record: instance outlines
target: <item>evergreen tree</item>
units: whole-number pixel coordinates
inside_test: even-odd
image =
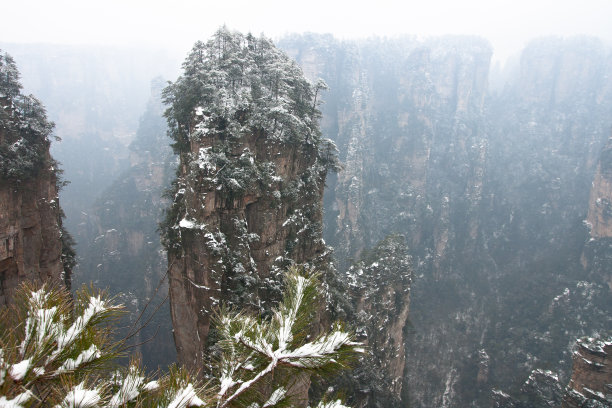
[[[7,54],[2,54],[0,49],[0,180],[4,179],[16,183],[21,182],[30,178],[47,165],[52,166],[48,153],[50,139],[54,126],[53,122],[48,121],[44,106],[34,96],[21,94],[21,85],[19,81],[19,73],[13,59]]]
[[[307,336],[308,326],[312,321],[313,302],[317,299],[318,285],[316,276],[304,276],[295,268],[287,273],[284,299],[269,320],[263,321],[243,313],[221,310],[218,317],[220,340],[216,378],[204,385],[193,380],[185,370],[173,367],[169,373],[156,379],[147,377],[137,361],[133,360],[128,366],[114,370],[112,359],[122,351],[122,344],[109,341],[112,321],[122,309],[102,293],[84,289],[77,292],[73,307],[68,292],[44,286],[39,289],[25,285],[15,305],[2,311],[0,318],[0,406],[112,407],[129,406],[186,407],[190,406],[221,407],[279,407],[292,405],[292,389],[304,373],[336,371],[347,367],[348,362],[364,350],[337,324],[328,332],[311,339]],[[318,403],[318,408],[341,408],[345,406],[339,401]]]

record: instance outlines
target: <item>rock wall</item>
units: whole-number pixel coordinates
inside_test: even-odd
[[[52,282],[56,284],[65,282],[64,266],[62,258],[61,224],[56,177],[53,171],[49,168],[41,170],[35,178],[24,182],[17,186],[0,180],[0,306],[10,303],[15,289],[24,281]]]
[[[399,406],[401,402],[406,366],[406,329],[409,324],[410,298],[410,288],[412,276],[411,259],[403,236],[391,235],[370,250],[365,250],[360,261],[356,263],[346,272],[347,292],[352,305],[351,312],[347,319],[356,331],[357,339],[367,345],[371,354],[363,358],[357,366],[345,375],[350,381],[340,389],[346,389],[352,400],[350,405],[356,407]]]
[[[324,78],[332,90],[325,96],[323,132],[337,143],[344,169],[330,184],[326,197],[326,240],[334,246],[340,269],[346,268],[349,259],[372,247],[388,233],[403,233],[415,261],[415,279],[411,291],[411,328],[403,339],[406,348],[398,358],[407,360],[402,403],[429,406],[442,406],[442,395],[452,399],[452,388],[457,376],[456,355],[468,355],[476,345],[462,333],[450,331],[444,316],[467,316],[473,324],[479,320],[471,310],[461,310],[451,303],[455,282],[466,281],[452,264],[455,251],[471,251],[478,236],[478,207],[481,200],[487,146],[483,111],[491,49],[483,40],[468,38],[448,38],[422,43],[408,39],[393,41],[372,40],[360,43],[336,42],[329,38],[296,37],[280,44],[311,72]],[[416,321],[422,321],[430,332],[418,329],[419,341],[413,341]],[[430,378],[425,367],[435,367],[436,375],[444,375],[444,380]],[[427,285],[438,287],[425,295],[422,290]],[[382,337],[392,338],[391,327],[387,327]],[[449,347],[443,352],[437,350],[448,343]]]
[[[609,139],[607,144],[601,152],[600,159],[593,182],[589,202],[589,211],[587,217],[587,223],[590,230],[590,235],[592,239],[608,238],[612,238],[612,202],[610,201],[612,197],[612,141]]]
[[[599,407],[607,407],[612,406],[612,338],[602,339],[584,338],[577,341],[576,348],[574,352],[573,359],[572,375],[562,404],[562,408],[575,408],[588,406]]]

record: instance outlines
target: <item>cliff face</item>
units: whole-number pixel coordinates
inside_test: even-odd
[[[609,139],[601,153],[599,162],[592,186],[589,201],[589,209],[587,217],[587,221],[591,238],[595,239],[612,238],[612,204],[611,200],[612,194],[612,140]]]
[[[142,354],[144,365],[150,369],[171,364],[177,358],[173,342],[169,308],[167,304],[156,310],[168,291],[166,276],[167,264],[167,255],[161,244],[158,228],[169,201],[162,196],[169,187],[177,163],[170,147],[160,94],[164,81],[158,78],[151,83],[151,98],[143,115],[135,138],[130,147],[130,168],[119,175],[109,188],[104,189],[93,207],[82,213],[76,236],[81,245],[79,253],[81,261],[74,274],[74,280],[76,284],[93,282],[97,287],[108,288],[110,293],[119,294],[129,313],[121,323],[120,327],[140,326],[147,322],[154,311],[153,319],[132,338],[136,350]],[[135,321],[141,313],[145,313],[139,322]]]
[[[355,329],[358,340],[367,345],[371,351],[371,355],[364,357],[356,367],[344,376],[349,379],[349,385],[344,387],[352,398],[351,405],[358,407],[399,406],[401,402],[406,362],[405,344],[410,302],[410,287],[412,275],[411,259],[403,236],[391,235],[382,241],[374,248],[363,252],[361,260],[353,265],[346,273],[347,293],[352,304],[351,313],[347,319]]]
[[[523,52],[519,71],[509,79],[503,92],[487,94],[490,47],[478,39],[452,37],[422,42],[412,40],[340,42],[330,37],[305,36],[285,38],[280,45],[299,61],[307,74],[324,78],[332,90],[325,95],[323,133],[335,141],[346,169],[330,181],[325,200],[325,240],[334,246],[340,268],[389,233],[405,234],[416,273],[411,289],[411,327],[406,338],[406,369],[402,403],[414,406],[489,406],[494,388],[520,393],[526,378],[544,362],[563,380],[568,376],[569,349],[573,339],[607,327],[610,296],[607,286],[580,265],[580,257],[589,233],[584,225],[598,155],[609,131],[612,101],[610,51],[593,39],[546,39],[533,42]]]
[[[39,281],[64,282],[65,278],[62,257],[61,226],[55,173],[49,169],[44,169],[33,179],[16,186],[8,183],[0,182],[0,306],[11,302],[13,292],[24,280]]]
[[[334,146],[321,140],[318,125],[317,95],[320,89],[314,88],[304,79],[298,67],[268,41],[220,30],[208,44],[197,43],[184,64],[184,74],[164,92],[170,105],[168,115],[176,151],[181,154],[178,176],[174,186],[174,199],[164,227],[165,244],[168,250],[171,310],[179,362],[201,369],[210,334],[213,309],[221,304],[266,311],[279,299],[283,270],[292,263],[305,263],[325,271],[328,262],[327,249],[321,237],[322,197],[327,168],[333,164]]]
[[[64,257],[71,251],[67,247],[69,238],[62,229],[61,211],[58,201],[58,185],[56,164],[49,155],[49,138],[54,125],[47,121],[44,108],[34,97],[21,95],[17,69],[11,57],[6,54],[0,56],[0,70],[2,77],[0,84],[0,306],[11,302],[14,291],[23,280],[69,284],[71,260]]]
[[[572,376],[562,404],[562,408],[575,408],[587,406],[600,407],[612,406],[612,338],[602,339],[584,338],[578,340],[573,358]]]

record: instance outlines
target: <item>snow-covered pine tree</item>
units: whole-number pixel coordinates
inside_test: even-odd
[[[263,321],[247,314],[223,310],[219,314],[220,351],[215,378],[203,386],[192,379],[186,370],[174,367],[157,379],[147,378],[135,359],[126,367],[114,369],[113,359],[121,352],[122,343],[109,342],[112,320],[122,308],[102,293],[85,289],[78,291],[73,304],[67,291],[44,286],[37,289],[30,285],[23,286],[15,305],[3,310],[0,321],[0,407],[44,406],[65,407],[189,407],[279,407],[292,405],[292,388],[303,373],[324,373],[346,368],[349,361],[364,350],[354,341],[352,335],[336,324],[330,332],[311,339],[307,334],[319,286],[316,275],[306,276],[295,268],[287,272],[285,297],[270,319]],[[318,403],[317,408],[341,408],[345,406],[338,400]]]
[[[23,95],[21,91],[22,87],[19,81],[19,73],[13,58],[7,54],[2,54],[0,49],[0,181],[7,180],[13,183],[18,183],[33,176],[44,167],[48,159],[48,150],[51,136],[54,126],[53,122],[48,121],[45,109],[38,99],[31,95]]]

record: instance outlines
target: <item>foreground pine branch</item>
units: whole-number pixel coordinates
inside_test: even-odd
[[[169,373],[156,379],[147,377],[137,361],[133,361],[126,367],[114,371],[114,361],[121,347],[121,342],[112,342],[112,322],[123,309],[102,293],[86,289],[77,292],[74,303],[65,291],[43,286],[39,288],[27,285],[22,288],[15,305],[2,311],[0,325],[0,407],[50,406],[59,407],[186,407],[240,407],[259,408],[293,406],[294,388],[310,374],[333,372],[347,367],[349,361],[363,350],[338,323],[329,332],[310,339],[308,331],[316,312],[318,283],[315,276],[305,277],[296,267],[287,273],[285,296],[270,320],[262,321],[246,314],[221,310],[218,319],[221,355],[217,365],[218,377],[202,387],[183,369],[172,367]],[[332,402],[321,402],[316,408],[343,408],[340,400]]]

